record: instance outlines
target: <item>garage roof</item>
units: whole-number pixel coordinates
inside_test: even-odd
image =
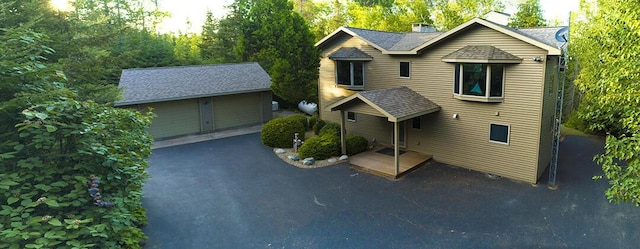
[[[120,106],[136,104],[157,102],[215,96],[264,91],[270,90],[271,79],[257,62],[248,63],[208,65],[129,69],[122,70],[119,86],[123,91],[123,99],[115,103],[115,106]]]

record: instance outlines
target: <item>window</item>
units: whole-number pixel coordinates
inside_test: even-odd
[[[410,62],[400,62],[400,72],[399,76],[402,78],[410,78]]]
[[[454,93],[459,98],[467,100],[482,100],[490,102],[490,100],[500,100],[503,98],[504,66],[503,64],[456,64],[455,68],[454,85]],[[471,98],[462,98],[464,97],[473,97]]]
[[[347,117],[347,121],[354,122],[356,122],[356,113],[354,112],[349,112],[349,111],[346,113]]]
[[[412,127],[413,129],[417,129],[420,130],[421,128],[421,119],[420,117],[416,117],[412,119]]]
[[[358,61],[336,61],[336,84],[351,87],[364,87],[364,62]]]
[[[509,143],[509,134],[510,126],[506,125],[494,124],[490,124],[490,141],[498,143],[507,144]]]

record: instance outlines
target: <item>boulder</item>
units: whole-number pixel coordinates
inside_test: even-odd
[[[327,160],[329,163],[333,163],[337,162],[337,158],[331,158]]]
[[[347,155],[343,155],[339,157],[339,160],[344,160],[348,159],[348,156]]]
[[[315,159],[310,157],[311,158],[307,158],[303,159],[302,164],[305,165],[313,165],[315,163]]]
[[[276,154],[283,154],[287,152],[285,150],[281,148],[277,148],[275,151]]]
[[[299,161],[300,159],[298,156],[294,155],[291,155],[287,156],[289,159],[295,161]]]

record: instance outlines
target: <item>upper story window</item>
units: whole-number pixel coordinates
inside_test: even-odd
[[[454,82],[454,96],[461,99],[470,100],[475,100],[489,102],[497,102],[502,101],[503,97],[505,68],[504,64],[491,64],[469,63],[463,63],[461,64],[456,64]]]
[[[502,102],[504,97],[505,75],[506,65],[513,65],[521,63],[522,59],[496,47],[487,45],[468,45],[447,55],[442,58],[443,62],[455,63],[455,69],[453,87],[454,98],[471,101],[490,102]]]
[[[336,65],[336,84],[349,87],[360,88],[364,88],[364,62],[360,61],[344,61],[335,61]]]
[[[410,62],[407,62],[403,61],[399,63],[399,77],[402,78],[410,78]]]
[[[352,89],[360,90],[364,89],[365,62],[370,61],[374,58],[358,48],[350,47],[344,47],[337,49],[327,57],[335,62],[336,85]]]

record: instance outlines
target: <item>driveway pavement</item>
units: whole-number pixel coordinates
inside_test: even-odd
[[[145,248],[418,248],[637,248],[640,242],[640,209],[627,204],[617,205],[608,203],[603,193],[607,186],[606,181],[593,181],[590,177],[600,173],[598,166],[591,161],[592,155],[601,151],[603,141],[597,138],[569,136],[561,143],[557,190],[547,189],[545,175],[536,186],[506,179],[492,179],[480,173],[432,162],[398,181],[391,181],[380,177],[354,172],[345,164],[316,169],[300,169],[286,164],[260,143],[259,133],[254,133],[202,142],[156,149],[150,160],[149,172],[152,177],[144,188],[144,205],[147,209],[149,224],[143,230],[150,237]]]

